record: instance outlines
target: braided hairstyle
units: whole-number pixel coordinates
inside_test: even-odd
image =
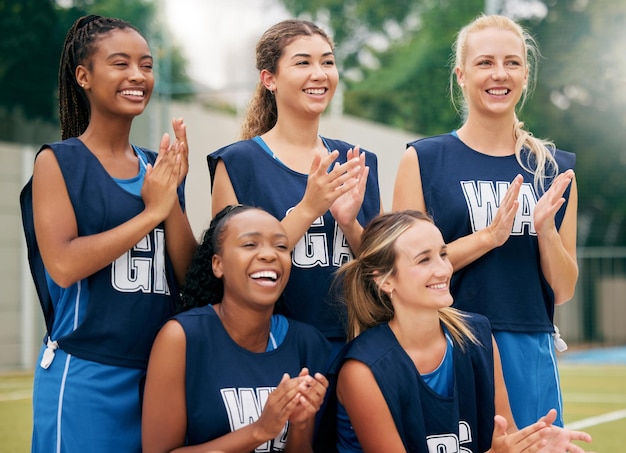
[[[259,72],[266,70],[276,75],[279,60],[283,54],[284,48],[290,44],[298,37],[319,35],[329,42],[331,49],[335,48],[333,42],[323,30],[313,23],[305,20],[297,19],[288,19],[271,26],[262,36],[256,46],[256,68]],[[255,136],[263,134],[271,129],[276,123],[278,115],[276,101],[273,94],[259,80],[254,94],[248,106],[242,126],[240,135],[242,139],[249,139]]]
[[[220,303],[223,297],[224,291],[223,281],[215,276],[212,269],[212,259],[214,255],[220,252],[223,244],[225,230],[229,220],[236,215],[245,211],[258,208],[239,204],[227,206],[217,213],[211,221],[209,228],[204,232],[202,240],[192,259],[186,274],[185,282],[181,291],[182,311],[197,307]]]
[[[85,131],[89,123],[90,115],[90,106],[87,96],[76,80],[75,73],[77,67],[82,64],[91,69],[90,57],[95,53],[98,40],[101,36],[115,29],[131,29],[141,33],[138,29],[128,22],[121,19],[92,15],[82,17],[75,21],[66,36],[62,52],[58,77],[59,87],[59,113],[62,139],[79,136]]]

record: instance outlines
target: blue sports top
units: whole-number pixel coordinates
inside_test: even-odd
[[[24,231],[28,248],[29,263],[46,323],[47,335],[65,351],[81,358],[111,365],[138,368],[146,368],[152,343],[159,329],[166,320],[174,314],[178,292],[171,264],[166,252],[164,226],[160,225],[116,260],[92,275],[67,288],[61,288],[48,277],[40,255],[34,229],[32,206],[32,178],[23,189],[20,198]],[[79,236],[93,235],[113,228],[129,220],[144,210],[142,197],[130,193],[119,185],[106,171],[99,161],[77,137],[60,142],[43,145],[39,151],[49,147],[54,153],[62,172],[76,218]],[[155,162],[157,153],[141,149],[150,164]],[[184,189],[182,184],[178,191],[179,201],[184,210]]]
[[[451,292],[454,298],[454,307],[467,311],[480,313],[488,317],[494,330],[525,332],[553,332],[554,295],[541,270],[538,244],[533,215],[538,200],[542,194],[535,190],[533,176],[519,165],[515,156],[494,157],[473,150],[451,133],[415,141],[406,145],[415,147],[418,157],[426,209],[442,232],[444,240],[448,243],[484,228],[490,224],[512,180],[520,173],[524,178],[519,197],[519,206],[509,239],[501,246],[492,250],[473,262],[455,272],[451,282]],[[557,149],[554,155],[561,173],[575,166],[575,155]],[[564,195],[566,202],[557,213],[555,218],[557,229],[561,227],[570,192],[569,187]],[[545,191],[550,187],[553,177],[545,181]],[[526,160],[528,152],[523,149],[522,160]]]
[[[288,320],[288,329],[283,342],[270,352],[255,353],[238,346],[228,334],[212,306],[208,305],[177,314],[175,318],[184,329],[186,340],[186,363],[185,380],[187,415],[187,445],[197,445],[219,437],[254,422],[259,418],[269,395],[279,383],[284,373],[288,373],[291,377],[297,376],[303,367],[307,367],[311,375],[317,372],[325,373],[331,345],[316,328],[293,320]],[[287,424],[278,437],[258,447],[257,452],[283,452],[288,434]]]
[[[345,339],[345,309],[342,304],[337,303],[335,295],[330,290],[336,269],[353,257],[346,239],[329,211],[314,222],[292,251],[292,268],[290,278],[281,300],[277,305],[277,310],[290,318],[315,325],[328,339]],[[305,192],[308,175],[293,171],[276,159],[255,140],[243,140],[222,148],[208,155],[207,159],[212,181],[219,159],[223,160],[238,201],[244,204],[260,207],[281,220],[300,202]],[[366,165],[370,167],[364,200],[357,218],[360,224],[364,226],[380,212],[380,196],[378,182],[377,159],[375,154],[366,151]],[[342,141],[323,138],[329,149],[341,152],[336,162],[342,163],[346,161],[346,152],[354,146]]]
[[[411,359],[399,343],[387,323],[369,329],[358,336],[348,346],[342,361],[352,359],[361,361],[370,368],[390,410],[398,432],[407,452],[416,453],[429,453],[443,451],[461,451],[484,452],[490,448],[493,430],[493,418],[495,414],[493,353],[491,331],[488,320],[480,315],[468,314],[466,321],[480,343],[465,342],[464,349],[456,342],[452,350],[453,378],[452,396],[444,396],[432,390],[419,373]],[[358,452],[362,451],[350,425],[340,420],[338,426],[339,441],[337,445],[339,452]]]

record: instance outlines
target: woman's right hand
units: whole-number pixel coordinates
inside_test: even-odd
[[[501,246],[507,241],[510,236],[515,218],[519,205],[518,197],[523,179],[521,175],[517,175],[512,182],[499,206],[495,215],[490,225],[486,228],[490,234],[493,242],[494,248]]]
[[[154,166],[148,163],[141,192],[141,196],[144,202],[146,211],[151,212],[159,222],[163,220],[168,216],[178,199],[177,190],[180,170],[181,172],[179,145],[178,141],[171,145],[170,142],[169,134],[165,133],[161,140],[158,155]]]
[[[574,440],[578,441],[591,442],[591,436],[584,432],[570,430],[551,425],[556,418],[556,411],[552,409],[535,423],[513,433],[507,433],[508,427],[506,419],[498,414],[494,419],[494,429],[491,449],[486,453],[560,453],[564,452],[577,453],[585,453],[584,449],[572,443]]]

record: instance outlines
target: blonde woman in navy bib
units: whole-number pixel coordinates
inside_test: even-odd
[[[463,99],[464,122],[459,129],[450,133],[409,143],[398,170],[394,192],[393,210],[416,209],[430,213],[449,245],[450,257],[455,273],[450,284],[455,308],[483,314],[489,319],[501,354],[504,375],[515,420],[521,426],[531,423],[551,408],[558,411],[556,425],[563,426],[563,411],[556,351],[566,347],[554,324],[555,305],[563,304],[573,297],[578,275],[576,244],[577,189],[574,175],[575,155],[558,149],[550,142],[536,138],[525,129],[516,112],[531,89],[536,71],[536,46],[533,40],[518,24],[504,16],[481,16],[461,30],[457,38],[454,69],[451,75],[451,90]]]

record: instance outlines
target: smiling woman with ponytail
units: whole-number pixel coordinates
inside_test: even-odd
[[[553,323],[555,306],[564,303],[573,297],[578,275],[576,256],[577,189],[574,171],[575,155],[558,149],[549,141],[536,138],[526,129],[518,114],[534,83],[538,52],[535,41],[521,26],[505,16],[480,16],[459,31],[455,44],[454,63],[451,73],[451,93],[462,102],[463,122],[457,131],[408,143],[395,180],[393,210],[418,209],[429,213],[443,233],[455,273],[451,282],[454,307],[483,314],[490,320],[501,355],[505,379],[515,421],[521,426],[531,423],[553,406],[558,412],[556,425],[563,426],[563,411],[555,349],[565,347]]]

